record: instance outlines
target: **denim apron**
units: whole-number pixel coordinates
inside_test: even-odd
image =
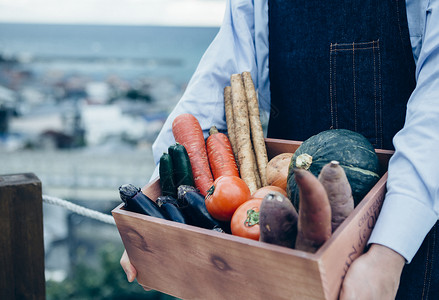
[[[269,65],[271,97],[271,109],[268,127],[268,137],[295,140],[304,140],[324,130],[335,128],[344,128],[362,133],[376,148],[393,149],[392,138],[403,127],[407,102],[415,86],[415,67],[409,35],[406,13],[405,0],[365,0],[311,1],[269,0]],[[428,235],[411,264],[405,266],[402,277],[397,299],[439,299],[439,232],[437,223]]]

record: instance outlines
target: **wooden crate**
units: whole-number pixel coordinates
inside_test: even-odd
[[[378,215],[384,198],[387,172],[379,181],[326,243],[314,254],[260,242],[235,236],[139,214],[124,210],[122,204],[115,208],[112,212],[125,247],[132,262],[138,272],[137,280],[142,286],[150,288],[184,299],[337,299],[343,278],[350,264],[362,253]],[[269,158],[284,152],[294,152],[301,142],[272,139],[265,139]],[[158,179],[142,188],[143,192],[152,199],[156,199],[161,193]],[[392,152],[384,150],[377,150],[381,166],[387,171],[387,164]]]

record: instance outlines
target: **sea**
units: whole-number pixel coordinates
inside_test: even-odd
[[[56,70],[61,72],[86,74],[97,80],[104,78],[110,74],[114,74],[127,80],[132,80],[141,76],[169,78],[178,84],[184,84],[188,82],[204,52],[220,29],[216,27],[182,27],[148,26],[96,25],[38,24],[0,23],[0,55],[7,57],[15,57],[32,69],[35,74],[40,74],[49,70]]]

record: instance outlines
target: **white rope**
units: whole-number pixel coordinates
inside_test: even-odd
[[[63,207],[80,215],[95,219],[105,223],[116,225],[115,224],[114,218],[110,215],[106,214],[81,206],[77,205],[66,200],[51,196],[43,195],[43,201],[50,204],[57,205]]]

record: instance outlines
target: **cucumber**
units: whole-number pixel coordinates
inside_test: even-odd
[[[167,153],[163,153],[160,159],[159,171],[160,179],[160,184],[162,192],[162,195],[167,196],[177,197],[177,188],[174,181],[174,168],[172,159],[171,155]]]
[[[174,182],[176,187],[183,185],[195,186],[191,165],[188,154],[184,146],[178,143],[172,145],[168,148],[168,152],[172,158],[172,162],[174,167]]]

